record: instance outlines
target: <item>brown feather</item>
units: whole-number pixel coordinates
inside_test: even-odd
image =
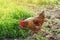
[[[43,22],[44,24],[45,19],[44,10],[43,12],[36,16],[28,18],[24,20],[24,27],[26,28],[30,28],[30,30],[31,30],[35,33],[36,33],[40,30],[41,30]]]

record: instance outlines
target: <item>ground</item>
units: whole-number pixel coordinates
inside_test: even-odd
[[[44,10],[46,12],[44,13],[47,20],[47,22],[46,20],[44,24],[43,25],[42,31],[41,31],[37,34],[36,34],[29,36],[23,40],[60,40],[60,35],[59,37],[60,33],[60,5],[54,5],[56,4],[52,5],[44,5],[36,7],[32,6],[27,6],[29,7],[25,6],[23,6],[29,8],[31,10],[35,13],[38,13]]]

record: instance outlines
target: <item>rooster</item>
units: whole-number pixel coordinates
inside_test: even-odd
[[[36,33],[40,30],[41,30],[43,22],[44,24],[45,18],[44,11],[40,12],[42,13],[38,13],[40,14],[33,17],[28,18],[24,20],[25,19],[21,19],[19,22],[19,24],[21,28],[28,28],[34,32],[35,33]]]

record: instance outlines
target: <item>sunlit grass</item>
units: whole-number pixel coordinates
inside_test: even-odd
[[[27,9],[17,5],[16,3],[11,0],[0,0],[0,38],[14,38],[21,37],[25,37],[26,31],[26,30],[20,28],[19,24],[19,20],[22,18],[25,18],[23,19],[33,16],[32,12],[31,11]],[[27,29],[27,31],[28,31],[28,30]]]
[[[57,0],[16,0],[24,3],[36,4],[40,5],[43,4],[58,4],[60,2]]]

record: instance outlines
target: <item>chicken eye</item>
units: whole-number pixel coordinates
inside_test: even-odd
[[[24,25],[28,25],[28,22],[24,22]]]

